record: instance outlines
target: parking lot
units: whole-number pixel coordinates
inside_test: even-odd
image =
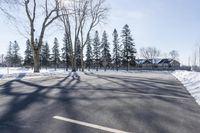
[[[100,133],[115,132],[148,133],[196,133],[200,131],[200,108],[181,83],[173,77],[170,73],[162,72],[135,72],[123,74],[124,73],[105,73],[99,74],[90,73],[80,74],[80,80],[74,79],[68,75],[64,76],[44,77],[29,79],[6,81],[1,81],[0,86],[0,132],[3,133]]]

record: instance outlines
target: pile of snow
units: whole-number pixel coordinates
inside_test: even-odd
[[[50,69],[42,69],[41,68],[40,73],[33,73],[33,69],[29,68],[31,69],[25,68],[19,68],[11,67],[13,68],[0,67],[0,80],[4,80],[4,79],[8,80],[9,78],[9,80],[14,79],[31,78],[36,78],[46,76],[62,76],[62,75],[66,76],[66,74],[70,73],[68,72],[67,72],[63,69],[56,69],[58,70]]]
[[[200,73],[198,72],[182,71],[176,71],[172,73],[178,80],[182,82],[182,83],[193,97],[194,97],[196,101],[200,106]]]

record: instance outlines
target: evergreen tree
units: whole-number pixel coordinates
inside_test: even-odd
[[[19,51],[20,49],[18,44],[17,41],[14,41],[13,46],[13,62],[14,66],[20,66],[21,64],[21,58],[19,54]]]
[[[87,47],[86,56],[86,66],[88,69],[89,71],[91,67],[93,62],[92,59],[92,51],[91,40],[90,35],[89,35],[87,43]]]
[[[52,49],[52,54],[53,52],[52,56],[52,60],[54,64],[55,70],[56,70],[59,64],[60,60],[59,46],[58,40],[56,37],[54,40],[54,45]]]
[[[6,63],[8,66],[12,66],[13,62],[13,53],[12,46],[12,42],[10,42],[8,49],[7,54],[5,58]]]
[[[46,68],[46,70],[49,65],[50,57],[50,51],[48,42],[46,42],[45,45],[42,45],[41,54],[41,58],[42,66],[43,64]]]
[[[79,68],[80,70],[81,66],[81,44],[80,39],[77,40],[76,51],[76,64],[77,68]]]
[[[108,38],[108,36],[105,30],[103,33],[101,47],[101,50],[102,48],[101,53],[102,57],[101,58],[103,65],[105,72],[108,66],[109,67],[111,63],[111,57],[109,45]]]
[[[119,44],[119,40],[117,31],[118,30],[114,29],[113,36],[113,60],[116,70],[118,71],[120,64],[121,52],[121,48]]]
[[[71,44],[69,40],[69,35],[68,37],[66,33],[64,36],[63,42],[65,43],[63,43],[62,54],[62,59],[64,63],[65,61],[65,66],[67,72],[70,64],[71,66],[70,55],[70,51],[71,47],[70,49],[71,45]]]
[[[131,37],[131,32],[129,26],[126,24],[123,28],[122,33],[122,37],[123,53],[123,63],[126,64],[127,64],[127,69],[128,71],[129,60],[132,62],[134,62],[135,58],[134,53],[135,55],[136,51],[132,36]]]
[[[28,39],[26,42],[26,48],[25,52],[24,65],[27,66],[32,66],[33,64],[33,56],[32,49],[30,44],[30,40]]]
[[[99,36],[98,30],[97,32],[96,30],[95,35],[93,42],[93,47],[94,61],[95,66],[96,70],[97,71],[98,71],[99,65],[100,61],[99,63],[100,57],[100,44],[101,46]]]

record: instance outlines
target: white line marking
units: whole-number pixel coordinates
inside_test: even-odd
[[[58,116],[54,116],[53,118],[56,119],[72,123],[84,126],[93,128],[97,129],[102,130],[113,133],[130,133],[128,132],[127,132],[119,130],[106,127],[93,124],[85,122],[75,120],[71,119]]]

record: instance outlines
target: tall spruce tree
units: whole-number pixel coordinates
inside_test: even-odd
[[[14,66],[21,66],[21,63],[22,59],[20,55],[19,56],[19,51],[20,49],[18,44],[17,41],[14,41],[13,46],[13,62]]]
[[[99,68],[99,66],[100,60],[99,62],[100,58],[100,48],[101,42],[100,44],[99,34],[97,30],[95,33],[95,36],[93,42],[93,47],[94,61],[95,67],[97,72]]]
[[[92,44],[91,40],[90,35],[89,35],[87,43],[87,47],[86,56],[86,68],[88,68],[89,72],[92,65],[93,61],[92,55],[93,57],[92,53],[92,49],[91,42]]]
[[[66,71],[68,71],[69,66],[71,65],[70,56],[71,44],[69,40],[69,36],[66,35],[68,34],[64,34],[63,44],[62,53],[62,60],[65,64]]]
[[[105,72],[110,65],[111,63],[111,57],[109,44],[108,40],[108,36],[106,32],[107,31],[104,31],[102,36],[101,49],[101,56],[102,54],[101,59]]]
[[[50,61],[50,50],[48,42],[46,42],[43,46],[42,44],[41,55],[41,60],[43,67],[44,65],[47,70],[48,65],[49,67]]]
[[[126,64],[127,64],[127,71],[129,68],[129,59],[131,62],[131,64],[135,64],[134,61],[135,63],[134,59],[135,61],[135,55],[133,55],[137,52],[136,51],[133,39],[131,33],[129,26],[126,24],[123,28],[122,33],[122,37],[123,53],[123,63]]]
[[[24,66],[33,66],[33,56],[32,49],[30,44],[30,40],[28,39],[26,42],[26,49],[24,53],[25,55],[24,62]]]
[[[60,55],[59,51],[60,53],[59,49],[59,45],[58,40],[56,37],[54,40],[54,45],[52,49],[52,54],[53,52],[52,56],[52,60],[55,68],[55,71],[58,67],[60,62]]]
[[[10,41],[8,49],[7,54],[5,58],[5,59],[7,66],[12,66],[13,64],[13,51],[12,42]]]
[[[76,60],[76,65],[79,70],[81,67],[81,44],[80,39],[77,40],[76,51],[76,58],[75,56]]]
[[[121,48],[119,44],[119,41],[118,34],[116,29],[114,29],[113,34],[113,60],[115,67],[116,70],[118,71],[120,65],[121,57]]]

